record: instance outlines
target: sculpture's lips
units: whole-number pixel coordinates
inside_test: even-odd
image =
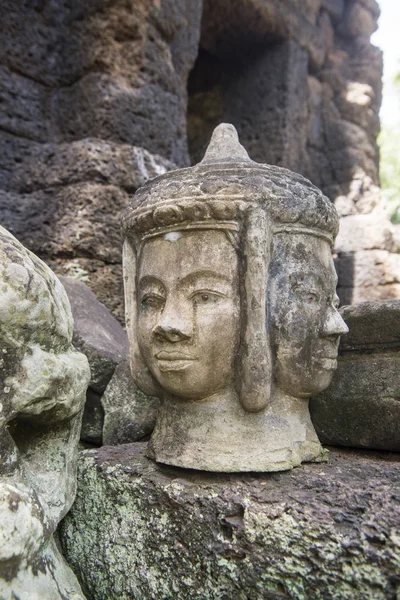
[[[330,355],[321,355],[315,358],[315,362],[317,362],[323,369],[330,370],[335,370],[337,367],[337,354],[333,355],[334,354]]]
[[[177,351],[167,352],[169,351],[160,351],[155,355],[158,360],[172,361],[179,360],[195,360],[196,358],[192,355],[190,354]]]
[[[169,351],[159,351],[155,356],[157,360],[159,369],[161,372],[174,371],[181,371],[185,370],[191,366],[191,364],[197,359],[192,355],[188,354],[177,351],[167,352]]]

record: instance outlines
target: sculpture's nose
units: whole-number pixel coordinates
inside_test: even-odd
[[[167,301],[165,305],[159,321],[153,331],[156,338],[174,343],[177,342],[190,339],[192,337],[193,327],[193,315],[192,315],[189,307],[184,306],[180,303],[169,301]]]
[[[327,312],[322,328],[322,333],[323,337],[338,337],[344,334],[348,333],[349,329],[338,311],[335,307],[331,307]]]

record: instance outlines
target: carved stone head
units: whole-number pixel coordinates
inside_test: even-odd
[[[339,338],[347,329],[337,310],[336,279],[330,250],[338,228],[338,217],[332,204],[307,179],[283,169],[254,163],[240,144],[234,126],[222,124],[216,129],[203,161],[196,166],[168,173],[149,182],[139,190],[123,220],[126,318],[131,351],[131,367],[134,378],[143,391],[161,397],[163,402],[148,453],[159,461],[183,467],[225,471],[278,470],[290,468],[304,460],[318,460],[322,451],[309,417],[307,398],[327,386],[335,368]]]
[[[82,411],[90,373],[86,357],[72,347],[72,316],[66,292],[59,281],[47,266],[18,242],[9,232],[0,226],[0,371],[1,375],[0,398],[0,598],[28,597],[28,593],[33,591],[42,598],[83,598],[77,581],[60,556],[52,536],[59,522],[69,509],[74,499],[76,482],[76,463]]]

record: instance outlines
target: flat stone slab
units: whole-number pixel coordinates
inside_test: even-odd
[[[381,450],[400,451],[400,300],[365,302],[342,308],[341,314],[349,328],[349,333],[342,337],[340,344],[338,367],[328,388],[312,398],[310,402],[310,413],[319,438],[323,444],[376,449]]]
[[[157,465],[143,455],[147,444],[137,443],[82,452],[80,456],[77,500],[61,526],[61,539],[66,556],[79,578],[89,600],[163,599],[186,600],[251,600],[284,598],[317,600],[396,599],[400,591],[400,454],[381,452],[331,449],[327,463],[306,464],[290,472],[263,474],[212,474]]]

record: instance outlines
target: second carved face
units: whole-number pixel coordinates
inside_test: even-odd
[[[270,269],[270,277],[268,287],[268,296],[270,336],[274,359],[274,377],[279,387],[292,396],[306,398],[325,389],[329,384],[337,364],[337,358],[340,335],[347,333],[348,329],[338,311],[339,300],[336,294],[337,278],[328,242],[314,235],[300,234],[292,235],[283,234],[275,236],[274,253]]]

